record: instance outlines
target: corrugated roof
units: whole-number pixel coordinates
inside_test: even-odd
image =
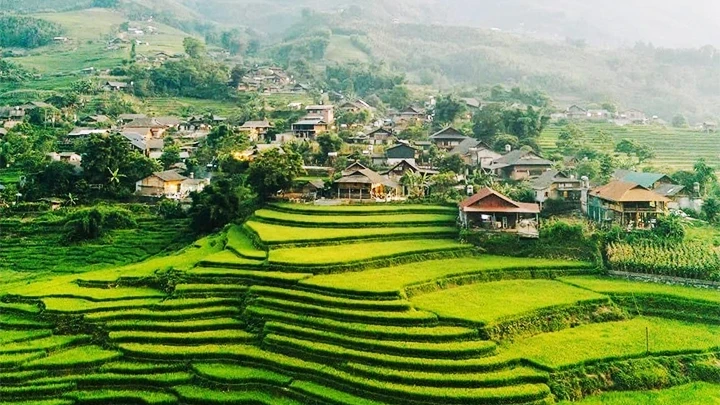
[[[537,214],[541,211],[539,205],[535,203],[525,203],[517,202],[490,188],[485,187],[477,193],[459,204],[460,210],[464,212],[479,212],[502,213],[526,213]],[[491,196],[495,196],[506,202],[509,206],[504,207],[494,206],[484,206],[474,207],[474,205]]]
[[[646,188],[650,188],[657,182],[666,177],[671,180],[667,175],[660,173],[653,173],[637,172],[625,170],[618,170],[614,173],[614,177],[621,181],[638,184]]]
[[[685,189],[685,186],[674,184],[662,184],[653,190],[657,194],[667,197],[674,197]]]
[[[590,195],[609,201],[618,202],[669,202],[670,200],[665,197],[650,190],[638,184],[620,181],[613,181],[605,185],[597,188],[591,191]]]

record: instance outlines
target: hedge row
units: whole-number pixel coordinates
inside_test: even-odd
[[[647,315],[688,321],[691,322],[700,322],[716,324],[720,324],[720,312],[717,304],[705,301],[686,299],[662,294],[642,293],[635,294],[619,293],[610,293],[612,300],[632,314],[641,315]]]
[[[612,362],[586,367],[579,367],[562,372],[552,374],[550,385],[553,394],[559,399],[577,401],[589,395],[594,395],[600,392],[614,390],[655,390],[688,383],[694,381],[704,381],[714,383],[720,383],[720,369],[717,354],[692,355],[649,358]]]
[[[269,321],[279,321],[293,325],[357,337],[378,340],[399,340],[413,342],[450,342],[475,339],[479,336],[477,330],[462,327],[448,326],[419,327],[407,326],[390,326],[338,321],[325,318],[314,317],[257,307],[248,307],[244,314],[248,319],[259,318],[261,323]]]
[[[349,348],[368,351],[374,353],[380,353],[401,356],[438,359],[465,359],[490,355],[495,352],[496,346],[495,342],[478,340],[472,341],[448,342],[436,343],[424,342],[382,341],[352,337],[330,332],[294,326],[276,322],[267,322],[265,326],[265,333],[307,339],[316,342],[322,342]]]
[[[265,337],[263,344],[269,348],[291,356],[314,359],[319,362],[342,363],[352,361],[392,368],[418,371],[429,370],[445,372],[482,372],[504,368],[513,363],[513,361],[498,360],[492,357],[475,358],[458,360],[444,359],[412,358],[401,356],[363,351],[320,342],[316,342],[284,336],[270,334]]]
[[[405,288],[405,295],[408,297],[425,294],[441,290],[472,284],[504,280],[527,279],[553,279],[563,276],[595,274],[597,271],[594,265],[586,264],[568,264],[567,268],[557,268],[553,269],[528,267],[512,268],[500,270],[482,270],[478,272],[447,276],[436,280],[422,282],[410,285]]]
[[[440,387],[475,388],[508,386],[522,384],[537,384],[548,383],[549,374],[529,368],[521,367],[489,373],[443,373],[419,371],[398,370],[355,363],[349,363],[343,368],[347,371],[370,379],[386,381],[401,384]]]
[[[52,327],[51,323],[43,322],[39,321],[33,318],[29,318],[24,316],[20,316],[5,314],[0,314],[0,330],[17,329],[27,330],[40,329],[47,329]]]
[[[575,304],[557,306],[546,308],[514,318],[500,320],[492,325],[485,326],[481,331],[484,337],[498,341],[515,339],[521,337],[553,332],[585,324],[616,321],[627,319],[627,315],[617,307],[610,304],[608,299],[582,302]]]
[[[234,343],[251,343],[257,340],[255,336],[242,330],[227,329],[225,330],[218,330],[190,332],[162,332],[154,331],[150,332],[132,331],[110,332],[109,337],[111,341],[122,343],[153,343],[173,345],[180,344],[211,344]]]
[[[260,286],[254,286],[249,289],[251,294],[263,297],[271,297],[284,299],[316,305],[338,308],[374,311],[396,311],[401,312],[410,310],[412,307],[409,302],[397,300],[393,301],[363,300],[333,297],[310,292]]]
[[[437,324],[437,317],[433,314],[428,312],[416,311],[395,312],[389,311],[361,311],[331,308],[276,299],[268,298],[257,298],[250,304],[253,306],[258,306],[271,309],[285,311],[299,314],[323,317],[342,321],[357,322],[373,324],[384,324],[392,326],[403,325],[430,325]]]
[[[151,330],[155,332],[171,332],[182,333],[195,332],[207,330],[214,330],[239,329],[242,325],[237,319],[229,318],[218,318],[178,321],[174,322],[160,321],[143,321],[139,320],[113,321],[107,323],[103,326],[108,330],[137,331],[146,331]]]

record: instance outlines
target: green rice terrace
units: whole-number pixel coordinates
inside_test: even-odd
[[[28,282],[0,281],[0,405],[141,404],[368,404],[545,404],[586,398],[589,403],[634,403],[678,397],[690,390],[704,396],[697,403],[716,403],[720,377],[720,292],[603,278],[592,263],[490,256],[458,240],[454,209],[411,205],[322,207],[279,204],[258,211],[250,220],[198,241],[176,253],[128,265],[74,273],[58,273]],[[643,392],[655,388],[670,388],[656,393]],[[597,396],[602,391],[629,391]]]

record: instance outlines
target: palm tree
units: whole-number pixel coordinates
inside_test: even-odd
[[[117,185],[120,183],[120,179],[126,177],[124,174],[120,174],[119,172],[119,168],[114,170],[114,171],[109,168],[108,167],[108,172],[109,170],[111,176],[108,183]]]
[[[77,202],[77,200],[75,196],[74,197],[72,193],[69,193],[68,196],[67,205],[71,206],[75,206]]]

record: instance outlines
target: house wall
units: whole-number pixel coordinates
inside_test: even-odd
[[[550,166],[525,166],[519,165],[503,169],[505,176],[511,179],[516,180],[525,180],[531,177],[536,177],[542,175],[546,171],[552,167]]]

